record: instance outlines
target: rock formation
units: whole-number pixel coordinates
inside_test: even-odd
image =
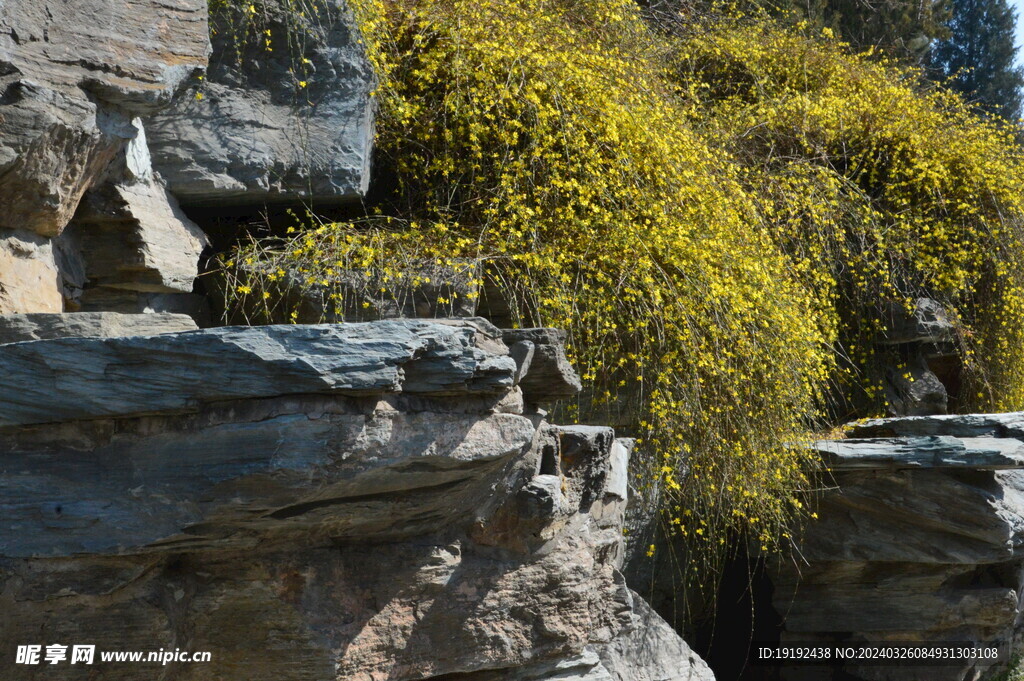
[[[874,420],[852,424],[848,439],[817,443],[827,469],[825,482],[836,486],[823,493],[817,511],[821,519],[807,526],[794,561],[784,561],[769,573],[775,583],[774,606],[785,619],[783,641],[865,643],[906,642],[956,643],[999,647],[1003,665],[1021,645],[1020,626],[1024,578],[1024,414],[910,417]],[[874,681],[956,681],[980,679],[993,669],[968,660],[943,666],[847,666],[842,677],[829,668],[799,667],[786,670],[788,680],[859,679]]]
[[[214,18],[213,47],[209,71],[197,95],[182,97],[167,111],[153,118],[150,130],[155,167],[167,179],[171,192],[186,205],[247,204],[269,201],[322,205],[357,200],[366,192],[369,182],[375,111],[371,94],[376,82],[355,27],[343,6],[321,0],[304,2],[304,16],[284,1],[264,3],[257,15],[249,15],[248,5],[228,3]]]
[[[108,312],[95,313],[59,314],[30,314],[0,315],[0,345],[33,340],[44,340],[69,337],[78,338],[103,337],[144,336],[173,332],[193,330],[197,328],[193,320],[186,315],[158,314],[131,315]]]
[[[191,311],[194,317],[203,321],[209,314],[193,293],[201,257],[210,244],[204,232],[184,214],[162,181],[152,170],[143,123],[137,119],[134,123],[137,132],[115,164],[108,168],[106,181],[87,191],[62,237],[66,262],[75,259],[76,267],[62,267],[66,300],[70,309],[133,312],[172,312]]]
[[[34,0],[11,0],[0,9],[0,111],[0,196],[6,198],[0,226],[50,237],[58,235],[72,215],[83,192],[103,174],[107,164],[134,135],[131,118],[149,114],[169,104],[181,86],[206,65],[208,44],[206,0],[109,0],[73,3],[41,3]]]
[[[0,678],[201,681],[498,681],[707,681],[712,674],[675,631],[626,585],[621,573],[631,443],[605,427],[552,425],[541,407],[576,395],[582,387],[564,352],[564,334],[554,329],[498,329],[474,314],[509,320],[516,316],[481,271],[459,268],[382,285],[360,271],[276,293],[299,296],[299,321],[382,320],[362,323],[216,328],[199,274],[211,244],[197,222],[208,208],[257,213],[269,204],[344,207],[364,197],[370,182],[376,80],[347,8],[319,0],[303,0],[304,13],[287,12],[292,0],[245,3],[219,3],[211,20],[205,0],[0,1],[0,559]],[[857,424],[849,439],[817,445],[838,488],[827,491],[800,545],[800,561],[771,571],[788,641],[959,641],[1019,649],[1024,563],[1024,415],[911,416]],[[952,408],[956,325],[935,301],[920,298],[912,310],[888,309],[884,383],[893,414],[927,415]],[[210,651],[210,662],[55,664],[15,664],[17,646],[93,644],[98,651]],[[969,663],[925,669],[867,667],[786,669],[790,679],[978,679],[983,668]],[[636,395],[624,394],[607,411],[616,424],[636,422]],[[350,306],[328,309],[335,288]],[[633,514],[647,525],[653,516],[645,505]]]
[[[194,289],[207,238],[178,205],[244,205],[257,210],[267,202],[335,204],[359,199],[367,190],[374,128],[373,75],[347,9],[315,0],[301,14],[288,9],[284,0],[266,3],[258,31],[247,16],[249,5],[227,3],[215,17],[212,49],[206,0],[81,2],[53,5],[25,0],[0,5],[0,206],[0,314],[72,311],[164,312],[189,314],[204,326],[211,322],[207,303]]]
[[[710,671],[673,630],[627,588],[620,573],[630,440],[617,440],[611,428],[551,426],[538,406],[580,389],[556,331],[543,329],[502,332],[480,319],[198,329],[212,322],[197,276],[210,241],[180,207],[351,202],[368,189],[375,79],[347,10],[313,0],[299,14],[272,0],[254,24],[248,5],[219,5],[210,28],[206,0],[117,0],[63,4],[16,0],[0,4],[0,499],[0,679],[75,678],[122,679],[236,680],[575,679],[582,681],[711,680]],[[93,665],[15,659],[18,646],[95,645]],[[103,651],[180,651],[210,651],[210,662],[103,662]],[[381,307],[379,317],[441,315],[439,288]],[[448,314],[473,315],[473,305]]]
[[[101,181],[109,165],[138,133],[132,121],[167,106],[187,80],[206,66],[208,46],[206,0],[176,0],[172,2],[126,0],[68,3],[41,3],[34,0],[13,0],[0,7],[0,194],[0,312],[58,312],[64,308],[59,266],[51,239],[62,233],[87,189]]]
[[[909,312],[900,305],[891,304],[886,315],[887,332],[882,344],[890,363],[882,368],[884,389],[889,413],[895,415],[916,415],[945,414],[949,407],[949,390],[932,367],[946,367],[946,382],[959,381],[956,348],[957,330],[940,304],[933,299],[921,298],[915,301],[913,311]]]
[[[175,649],[212,652],[210,663],[96,664],[87,671],[93,679],[131,679],[160,670],[178,679],[313,680],[493,679],[658,681],[712,679],[704,663],[625,584],[620,574],[630,441],[617,440],[610,428],[553,426],[525,405],[522,389],[535,366],[556,387],[578,381],[566,363],[536,360],[532,339],[511,352],[500,331],[481,320],[436,321],[400,320],[365,324],[181,330],[191,324],[176,315],[81,314],[0,316],[0,366],[0,384],[20,389],[0,391],[0,503],[4,520],[0,527],[0,650],[35,644],[93,644],[98,651]],[[4,662],[4,679],[36,679],[40,667]],[[78,666],[46,665],[47,678],[81,678]],[[518,334],[547,343],[559,336],[537,330]],[[533,382],[530,401],[543,401],[542,386]]]

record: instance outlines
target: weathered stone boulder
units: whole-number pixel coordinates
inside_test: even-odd
[[[947,412],[950,394],[944,382],[959,383],[958,328],[939,301],[927,298],[918,298],[910,311],[900,303],[891,303],[882,313],[886,330],[880,341],[880,366],[888,412],[896,416],[909,416],[943,414]]]
[[[885,393],[890,413],[909,416],[942,414],[946,413],[948,406],[948,393],[944,385],[930,368],[924,354],[916,353],[898,365],[886,367]]]
[[[503,339],[510,346],[528,343],[534,348],[531,354],[530,371],[524,378],[522,386],[525,397],[533,402],[545,402],[574,396],[582,389],[582,385],[565,354],[565,331],[554,329],[531,328],[533,329],[504,329]]]
[[[200,261],[211,245],[203,231],[184,214],[161,180],[152,171],[143,122],[137,118],[132,124],[138,132],[109,168],[105,181],[86,192],[73,218],[60,238],[60,251],[63,256],[62,274],[67,308],[89,311],[158,312],[186,312],[201,322],[208,316],[207,310],[193,302]],[[166,305],[147,305],[148,300],[157,297],[170,300]]]
[[[109,0],[66,3],[41,3],[34,0],[8,0],[0,9],[0,201],[5,208],[0,216],[0,228],[24,230],[46,236],[57,236],[74,213],[81,195],[103,175],[107,165],[133,135],[131,117],[149,114],[168,104],[183,83],[206,64],[208,45],[206,0]]]
[[[774,603],[785,619],[783,640],[794,642],[872,643],[903,642],[989,646],[1000,649],[999,665],[1005,665],[1021,642],[1022,597],[1024,584],[1024,415],[927,416],[873,420],[850,425],[851,439],[816,443],[827,469],[826,480],[836,485],[822,494],[817,510],[821,519],[808,525],[799,543],[798,561],[782,561],[769,574],[774,583]],[[938,666],[847,664],[841,671],[826,667],[789,668],[784,678],[807,680],[842,679],[921,681],[972,681],[998,670],[983,660],[961,660]]]
[[[159,182],[149,179],[143,181],[110,183],[87,193],[68,229],[78,241],[85,265],[85,275],[90,286],[151,293],[192,293],[199,270],[200,255],[209,244],[202,230],[182,213],[175,200]]]
[[[882,343],[889,344],[924,343],[936,344],[953,342],[956,338],[956,329],[940,302],[927,298],[918,298],[914,303],[914,310],[910,312],[900,305],[894,304],[890,306],[885,320],[887,329]]]
[[[0,390],[6,420],[0,435],[0,647],[86,643],[97,646],[97,662],[86,671],[96,681],[139,679],[139,673],[162,672],[187,681],[402,681],[429,678],[615,679],[619,681],[711,680],[709,671],[672,630],[627,589],[620,573],[628,448],[607,428],[550,426],[539,413],[526,411],[519,386],[530,368],[513,358],[497,330],[480,321],[430,322],[407,320],[359,324],[209,330],[122,338],[69,338],[0,344],[1,385],[42,383],[24,399]],[[100,663],[102,651],[210,651],[210,662]],[[1,662],[3,679],[35,679],[40,667]],[[46,665],[49,679],[80,679],[82,666]]]
[[[149,131],[155,166],[183,205],[246,204],[280,201],[307,201],[320,205],[357,200],[367,190],[373,138],[374,106],[371,95],[376,80],[346,7],[318,0],[297,6],[284,0],[267,0],[259,3],[259,12],[250,13],[248,3],[228,4],[213,18],[213,49],[209,71],[198,96],[184,96],[168,111],[153,118]]]

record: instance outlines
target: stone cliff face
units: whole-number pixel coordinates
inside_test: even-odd
[[[229,4],[214,17],[213,48],[209,69],[198,94],[178,98],[170,108],[154,117],[148,127],[156,170],[166,179],[171,192],[186,205],[217,206],[303,200],[320,207],[357,200],[365,194],[369,184],[375,108],[370,95],[376,80],[343,4],[313,0],[305,4],[305,16],[269,2],[250,31],[257,34],[256,39],[238,33],[250,22],[246,3]]]
[[[323,207],[359,201],[369,185],[375,110],[371,95],[375,79],[348,13],[331,3],[311,2],[300,23],[285,21],[286,3],[269,2],[258,31],[258,48],[251,45],[250,27],[226,9],[216,16],[212,43],[206,0],[59,2],[18,1],[0,6],[0,264],[0,314],[74,311],[165,312],[190,314],[204,326],[210,322],[207,302],[193,291],[208,239],[179,206],[243,206],[256,211],[269,202]],[[264,49],[264,40],[274,41],[277,51]]]
[[[59,238],[86,191],[98,185],[123,154],[127,145],[140,135],[141,119],[168,105],[183,85],[206,66],[208,49],[206,0],[182,0],[174,2],[120,0],[80,3],[54,3],[16,0],[0,8],[0,195],[0,312],[52,312],[64,310],[62,274],[74,278],[75,265],[62,263],[64,246]]]
[[[98,651],[210,651],[207,663],[49,665],[49,678],[117,679],[241,680],[570,679],[593,681],[668,681],[713,678],[705,665],[623,582],[621,567],[629,444],[608,428],[551,426],[537,404],[575,394],[580,386],[554,330],[500,331],[484,321],[400,320],[369,324],[197,329],[214,321],[196,278],[211,242],[181,208],[348,203],[367,192],[372,147],[374,78],[348,14],[331,3],[309,3],[302,22],[271,1],[257,33],[279,49],[254,49],[230,4],[209,25],[206,0],[68,2],[15,1],[0,4],[0,521],[0,679],[38,679],[41,666],[16,663],[17,646],[94,645]]]
[[[783,641],[869,643],[902,642],[957,643],[998,647],[1004,663],[1021,647],[1024,578],[1024,415],[1016,414],[905,417],[856,423],[849,430],[850,439],[817,443],[835,486],[823,494],[818,512],[821,520],[808,526],[800,545],[799,560],[782,562],[769,574],[774,582],[775,609],[785,614]],[[788,669],[786,678],[927,681],[978,679],[994,671],[988,664],[967,661],[940,666],[892,667],[846,665],[844,677],[833,670],[800,668]]]
[[[45,665],[46,678],[200,681],[394,681],[435,678],[451,681],[677,681],[713,678],[707,667],[620,575],[631,444],[608,428],[550,425],[540,405],[574,396],[582,388],[562,349],[564,335],[553,329],[500,330],[481,319],[406,319],[357,324],[217,328],[198,274],[213,247],[197,221],[204,210],[253,215],[268,206],[335,208],[360,201],[371,182],[375,79],[346,9],[312,0],[302,21],[287,20],[281,2],[268,1],[253,44],[230,7],[210,20],[206,0],[6,0],[0,8],[0,679],[40,679],[42,667],[13,664],[17,645],[92,644],[102,651],[210,650],[210,663],[135,664]],[[1024,422],[1019,415],[909,417],[858,424],[849,439],[817,445],[835,478],[800,546],[800,558],[769,571],[786,641],[960,641],[1019,650],[1024,582]],[[956,407],[943,384],[957,381],[954,328],[934,301],[920,299],[913,311],[892,310],[881,373],[892,414],[934,414]],[[791,679],[978,679],[986,670],[965,663],[938,668],[785,668]],[[475,315],[469,294],[445,308],[448,290],[421,288],[375,307],[380,318]],[[483,293],[480,310],[494,320],[513,317],[501,297],[466,283],[461,293]],[[323,318],[324,297],[310,289],[299,321]]]
[[[20,389],[0,391],[0,500],[4,521],[0,526],[0,639],[5,655],[18,645],[91,643],[99,650],[211,650],[212,662],[168,665],[161,679],[311,679],[516,679],[657,680],[711,679],[710,672],[671,629],[627,588],[620,573],[630,442],[616,439],[611,428],[552,426],[530,405],[548,398],[531,375],[559,384],[576,382],[558,347],[543,344],[554,335],[535,331],[512,352],[497,329],[482,321],[402,321],[363,324],[187,330],[187,316],[85,314],[4,316],[0,331],[0,384]],[[88,669],[92,679],[137,679],[141,666],[109,663]],[[4,662],[4,679],[36,679],[39,668]],[[50,678],[81,678],[75,666],[47,667]]]

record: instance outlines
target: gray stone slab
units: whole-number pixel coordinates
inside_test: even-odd
[[[473,324],[440,324],[407,319],[360,324],[229,327],[155,336],[120,338],[70,338],[9,344],[0,348],[0,427],[135,414],[190,410],[205,402],[308,393],[335,393],[353,395],[400,392],[431,395],[499,394],[512,388],[517,364],[506,354],[497,354],[500,342],[486,350],[476,346],[480,332]]]
[[[961,414],[918,416],[876,419],[869,419],[852,423],[847,426],[848,435],[853,438],[931,436],[980,437],[1001,437],[1024,438],[1024,411],[992,414]]]
[[[73,337],[90,338],[138,336],[145,336],[194,330],[198,328],[192,318],[186,315],[165,313],[145,314],[124,314],[112,312],[85,312],[77,313],[0,314],[0,344]]]
[[[1024,442],[1011,438],[975,437],[961,438],[945,435],[860,439],[829,440],[816,442],[813,446],[821,455],[826,467],[832,470],[875,469],[954,468],[981,470],[1014,469],[1024,467]]]

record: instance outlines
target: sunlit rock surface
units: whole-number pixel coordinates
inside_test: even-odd
[[[28,644],[89,642],[101,650],[193,650],[213,653],[208,663],[98,664],[88,669],[91,679],[138,679],[140,673],[162,673],[191,681],[396,680],[433,678],[658,681],[709,680],[710,671],[673,630],[628,589],[620,573],[629,442],[617,440],[611,428],[554,426],[525,406],[521,387],[533,366],[527,353],[510,351],[499,330],[480,320],[433,321],[401,320],[359,324],[172,331],[178,317],[149,315],[136,336],[94,337],[99,330],[130,331],[133,322],[120,315],[60,323],[32,316],[7,323],[17,341],[0,345],[1,383],[25,388],[0,391],[4,424],[0,429],[0,650]],[[40,669],[3,660],[5,679],[35,679]],[[81,678],[78,666],[46,666],[47,678]],[[566,364],[555,387],[578,380]],[[61,328],[78,337],[53,338]]]
[[[785,616],[784,642],[915,642],[948,643],[998,648],[1004,664],[1021,645],[1021,596],[1024,591],[1024,413],[921,416],[873,420],[851,424],[848,439],[816,443],[828,470],[824,483],[837,485],[822,494],[817,512],[821,519],[807,526],[795,559],[780,561],[779,570],[768,570],[775,586],[774,607]],[[824,667],[787,668],[786,679],[853,679],[904,681],[974,680],[994,671],[982,663],[968,660],[937,666],[845,666],[846,677]]]

